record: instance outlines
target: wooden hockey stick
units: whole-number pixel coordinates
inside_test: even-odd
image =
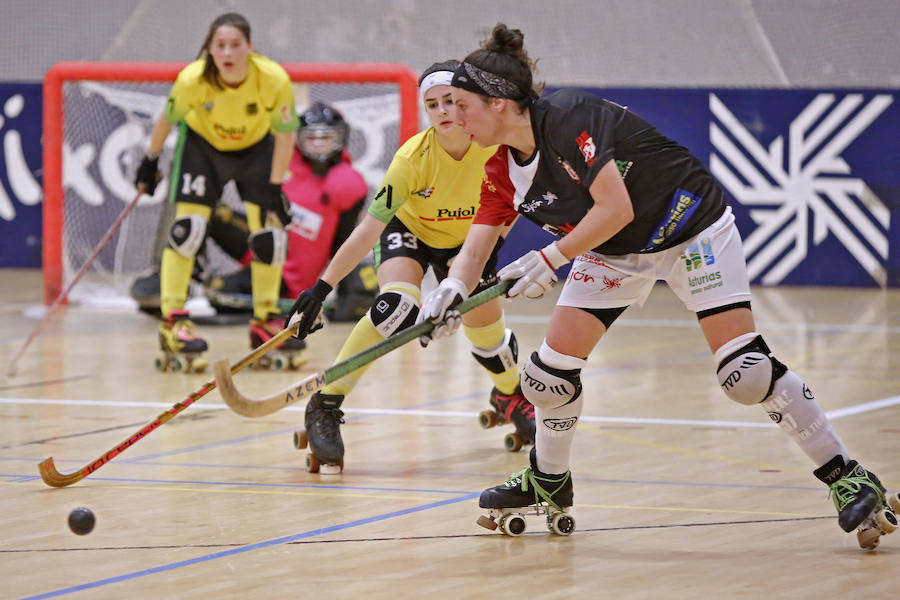
[[[7,370],[7,377],[14,378],[17,372],[16,364],[39,332],[51,314],[63,303],[74,286],[113,236],[127,216],[137,204],[144,191],[144,185],[140,185],[136,195],[123,210],[97,245],[76,274],[65,288],[48,308],[10,363]]]
[[[46,484],[53,487],[66,487],[86,477],[150,433],[161,425],[169,421],[197,400],[216,388],[216,380],[212,380],[180,402],[176,403],[132,435],[91,463],[79,470],[68,474],[62,474],[56,470],[52,456],[39,463],[41,477]],[[296,331],[299,321],[293,325],[283,330],[230,367],[230,373],[235,374],[289,338]],[[229,368],[226,360],[224,369],[228,372]]]
[[[275,394],[259,399],[249,398],[241,394],[234,384],[226,361],[218,361],[214,366],[215,377],[221,394],[226,404],[235,412],[245,417],[256,418],[266,416],[300,400],[310,396],[332,382],[337,380],[399,347],[431,331],[435,327],[431,321],[425,321],[403,330],[344,360],[334,364],[303,379],[297,383]],[[502,295],[512,282],[503,281],[463,301],[456,308],[460,313],[464,313]]]

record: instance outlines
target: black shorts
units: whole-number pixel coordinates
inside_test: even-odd
[[[195,203],[213,207],[221,197],[224,186],[231,180],[235,181],[239,195],[243,201],[255,203],[265,208],[276,208],[266,206],[259,200],[265,197],[260,190],[270,181],[274,136],[268,135],[258,142],[244,149],[233,151],[221,151],[216,149],[200,135],[182,123],[179,127],[179,140],[171,168],[169,197],[170,201]]]
[[[417,238],[398,218],[394,217],[386,226],[374,250],[376,268],[388,259],[396,257],[407,257],[416,260],[425,272],[431,266],[438,281],[445,279],[448,275],[450,263],[459,253],[461,246],[444,249],[438,249],[427,245]],[[496,267],[498,259],[498,253],[503,241],[501,237],[494,248],[485,266],[478,284],[473,293],[477,293],[497,283]]]

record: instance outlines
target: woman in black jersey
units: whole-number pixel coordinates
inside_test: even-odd
[[[560,238],[542,249],[529,252],[497,273],[501,279],[514,281],[507,295],[539,298],[557,282],[554,270],[573,262],[540,349],[531,355],[521,372],[522,390],[536,408],[537,433],[529,467],[502,485],[483,491],[479,503],[503,523],[508,508],[540,505],[554,515],[572,505],[573,490],[569,470],[570,448],[583,403],[580,373],[588,355],[617,317],[631,304],[644,302],[657,280],[664,280],[698,320],[716,361],[719,383],[728,398],[745,405],[759,404],[816,464],[815,475],[832,488],[841,528],[852,532],[888,501],[879,480],[852,460],[804,381],[774,356],[754,326],[748,277],[740,237],[721,188],[696,157],[627,109],[579,90],[565,89],[539,99],[532,80],[533,64],[523,46],[523,33],[499,23],[480,49],[470,54],[455,72],[451,84],[459,122],[480,146],[502,145],[486,164],[480,208],[462,249],[448,274],[472,290],[501,228],[520,214]],[[419,319],[445,320],[461,286],[442,285],[424,299]],[[455,314],[433,335],[452,334]],[[860,543],[877,541],[879,533],[868,528]]]

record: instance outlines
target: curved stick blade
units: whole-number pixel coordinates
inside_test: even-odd
[[[85,477],[82,471],[78,471],[68,474],[63,474],[57,471],[52,456],[39,463],[39,470],[42,480],[48,485],[52,487],[65,487],[77,482]]]
[[[220,360],[215,363],[214,369],[217,387],[226,404],[235,412],[245,417],[256,418],[271,414],[299,400],[307,398],[327,384],[325,371],[319,371],[288,387],[267,397],[257,399],[249,398],[241,394],[234,384],[232,379],[227,360]]]

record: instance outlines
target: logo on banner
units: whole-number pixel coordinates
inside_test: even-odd
[[[25,98],[20,94],[15,94],[4,100],[0,112],[0,129],[4,147],[2,169],[5,170],[10,188],[8,191],[0,184],[0,219],[7,221],[15,220],[16,212],[12,199],[16,199],[25,206],[31,206],[40,202],[42,198],[42,191],[25,159],[26,153],[24,148],[22,135],[16,126],[16,118],[20,116],[25,108]]]
[[[831,236],[844,246],[866,272],[883,288],[887,282],[886,263],[889,247],[890,210],[860,178],[852,176],[850,166],[841,155],[893,102],[892,94],[878,94],[867,101],[861,93],[849,93],[841,97],[832,93],[820,93],[792,120],[786,132],[775,138],[766,149],[714,93],[709,96],[710,109],[717,121],[710,122],[710,137],[714,151],[710,159],[711,172],[738,202],[750,208],[749,215],[757,226],[743,241],[750,278],[766,285],[779,284],[803,262],[815,248]]]

